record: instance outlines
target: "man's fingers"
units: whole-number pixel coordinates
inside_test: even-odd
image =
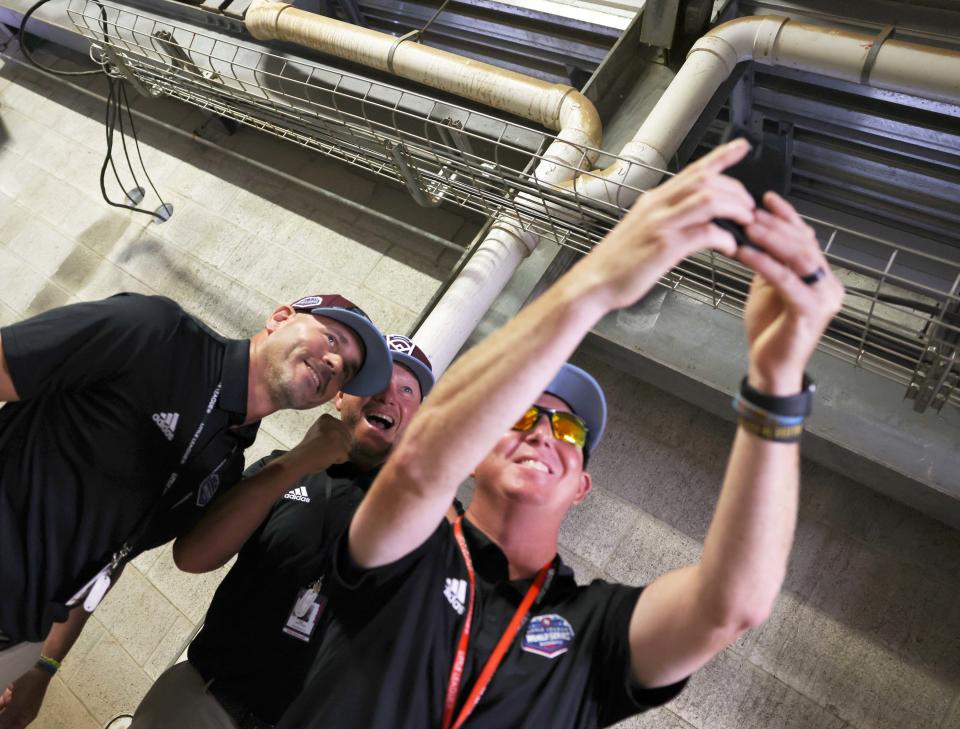
[[[762,211],[758,211],[755,221],[746,228],[747,236],[770,256],[787,266],[799,276],[807,275],[825,264],[821,251],[815,241],[790,224],[774,219]]]
[[[693,173],[704,171],[715,174],[721,172],[742,160],[750,150],[751,146],[745,138],[738,138],[726,144],[719,146],[684,169]]]
[[[707,221],[700,225],[687,228],[680,233],[681,241],[678,247],[684,258],[699,251],[708,250],[715,250],[731,258],[737,253],[737,246],[732,234]]]
[[[738,258],[757,273],[776,290],[785,304],[790,308],[800,312],[809,311],[815,304],[816,294],[790,268],[763,252],[744,246],[737,253]]]
[[[688,196],[669,209],[668,213],[660,220],[667,229],[676,230],[710,222],[714,219],[728,219],[743,225],[751,224],[754,219],[754,209],[737,196],[710,189],[705,189]]]
[[[806,225],[801,217],[794,207],[786,200],[774,191],[769,191],[764,194],[763,199],[764,206],[773,214],[799,225]]]
[[[758,208],[754,223],[747,228],[747,235],[771,256],[788,266],[799,276],[806,276],[821,267],[826,269],[828,265],[813,230],[802,221],[796,223]]]

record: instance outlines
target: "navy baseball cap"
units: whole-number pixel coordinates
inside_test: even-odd
[[[392,359],[383,335],[372,322],[367,314],[346,298],[337,294],[305,296],[289,305],[296,311],[326,317],[337,321],[349,327],[360,339],[363,349],[363,360],[358,371],[342,388],[343,392],[359,396],[369,396],[377,393],[388,387],[392,374]]]
[[[607,417],[607,405],[602,389],[597,381],[586,371],[567,362],[543,391],[564,400],[575,414],[584,420],[588,428],[585,452],[589,455],[599,442],[604,431]]]
[[[394,362],[407,367],[414,375],[418,381],[421,392],[421,399],[425,398],[434,385],[435,380],[432,370],[432,366],[428,357],[414,342],[404,335],[396,334],[386,335],[386,341]]]

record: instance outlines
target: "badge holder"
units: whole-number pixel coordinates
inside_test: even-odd
[[[326,605],[326,598],[320,594],[323,578],[319,578],[308,587],[300,589],[293,607],[283,628],[284,633],[304,642],[309,642]]]

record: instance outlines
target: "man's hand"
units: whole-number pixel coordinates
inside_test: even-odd
[[[328,414],[324,414],[311,426],[297,446],[281,458],[295,465],[296,471],[305,475],[324,471],[332,465],[348,461],[352,438],[352,432],[339,419]]]
[[[746,226],[754,221],[755,202],[740,182],[722,174],[723,170],[739,162],[749,150],[749,144],[743,138],[717,148],[660,186],[643,194],[629,212],[592,253],[580,262],[578,275],[591,276],[607,294],[606,306],[611,310],[632,305],[652,287],[658,279],[687,256],[702,250],[713,249],[730,256],[736,255],[737,247],[732,235],[712,223],[717,218],[732,220]]]
[[[0,729],[22,729],[30,724],[38,716],[51,676],[40,669],[32,668],[25,673],[13,684],[5,690],[0,698]]]
[[[324,471],[332,465],[347,461],[352,440],[351,431],[336,418],[326,414],[318,419],[295,448],[270,462],[254,475],[247,478],[214,501],[206,513],[188,534],[180,536],[173,544],[173,559],[181,570],[196,573],[206,572],[220,567],[238,552],[246,541],[268,515],[276,501],[306,475]]]
[[[749,382],[756,390],[775,395],[792,395],[800,392],[803,373],[807,363],[828,324],[842,306],[844,287],[833,274],[818,244],[814,230],[803,221],[791,205],[775,193],[769,191],[763,200],[767,210],[757,210],[754,222],[747,227],[747,235],[769,254],[747,247],[740,249],[738,258],[757,272],[746,305],[745,317],[749,346]],[[819,269],[824,271],[823,278],[811,285],[800,280]]]

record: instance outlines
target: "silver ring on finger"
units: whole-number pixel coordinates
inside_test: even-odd
[[[814,271],[800,278],[802,282],[808,285],[813,285],[815,284],[826,276],[826,272],[823,266],[818,266]]]

